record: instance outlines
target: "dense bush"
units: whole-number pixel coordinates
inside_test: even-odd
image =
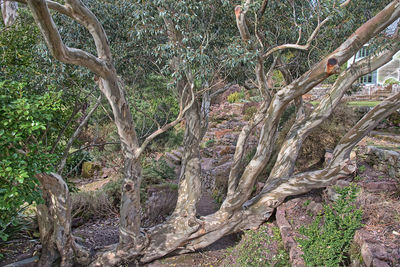
[[[62,113],[63,106],[60,100],[61,95],[58,93],[48,92],[41,95],[35,95],[25,91],[24,84],[10,81],[0,81],[0,182],[1,186],[0,193],[0,237],[7,240],[7,236],[4,232],[6,228],[12,225],[14,217],[23,207],[41,199],[38,187],[38,182],[34,176],[38,173],[51,171],[58,158],[56,154],[49,153],[51,141],[56,138],[56,132],[57,124]]]
[[[361,209],[357,209],[354,203],[356,199],[357,187],[353,186],[341,188],[336,188],[336,191],[339,195],[338,199],[330,205],[324,205],[324,215],[318,215],[312,223],[308,226],[300,228],[300,233],[306,237],[302,239],[297,239],[304,253],[303,257],[307,266],[324,266],[331,267],[343,265],[345,260],[356,230],[363,225],[361,223],[363,213]]]

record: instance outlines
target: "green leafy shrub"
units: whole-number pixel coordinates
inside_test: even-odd
[[[111,181],[104,185],[102,189],[106,194],[110,200],[110,201],[114,207],[119,207],[121,200],[121,190],[123,182],[123,180],[124,179],[120,178],[119,179]]]
[[[142,171],[143,183],[144,185],[157,184],[163,183],[166,181],[175,179],[176,174],[175,173],[174,169],[169,166],[165,160],[161,159],[162,160],[154,161],[156,160],[151,161],[151,163],[144,167]]]
[[[81,174],[83,162],[87,162],[92,160],[92,158],[89,152],[88,151],[80,150],[80,151],[72,153],[67,159],[66,164],[64,170],[64,175],[68,175],[70,177],[77,176]]]
[[[0,238],[6,240],[8,235],[4,232],[8,226],[12,226],[13,219],[23,207],[32,203],[41,201],[41,197],[37,179],[34,174],[52,171],[55,164],[58,158],[57,154],[52,154],[47,151],[51,151],[50,141],[55,139],[57,132],[52,130],[56,127],[62,113],[63,106],[60,99],[61,94],[57,93],[48,92],[41,95],[35,95],[24,91],[25,84],[11,81],[0,81],[0,182],[1,186],[0,193]]]
[[[229,103],[232,103],[239,102],[240,98],[239,93],[237,92],[235,92],[233,93],[229,95],[228,95],[227,99]]]
[[[361,209],[357,209],[354,203],[356,199],[357,187],[353,185],[342,188],[335,188],[340,197],[330,205],[324,205],[324,215],[318,215],[315,219],[309,226],[303,227],[298,231],[306,237],[297,239],[304,253],[303,257],[307,266],[339,266],[343,265],[346,259],[349,248],[354,236],[355,231],[362,226],[361,222],[363,213]]]
[[[229,103],[233,103],[240,102],[240,101],[245,99],[245,95],[244,91],[239,91],[241,92],[235,92],[229,95],[228,95],[227,99]]]
[[[267,226],[263,225],[256,231],[249,230],[245,232],[240,243],[233,249],[229,249],[228,252],[230,254],[234,253],[236,256],[236,260],[237,266],[252,266],[256,267],[269,266],[269,264],[265,261],[267,257],[269,251],[267,251],[263,248],[271,242],[270,238],[267,232]]]
[[[400,84],[400,81],[399,81],[394,78],[390,78],[386,80],[385,80],[384,84],[385,86],[387,85],[391,85],[396,84],[396,85]]]

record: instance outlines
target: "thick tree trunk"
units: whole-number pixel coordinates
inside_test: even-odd
[[[59,175],[53,173],[49,174],[38,174],[37,177],[40,182],[45,203],[38,206],[37,210],[39,223],[40,237],[42,245],[42,252],[38,266],[53,266],[53,265],[57,259],[61,258],[60,266],[67,267],[72,266],[74,261],[73,242],[73,238],[71,234],[71,203],[69,191],[67,185]]]
[[[140,232],[140,212],[141,208],[140,203],[141,165],[136,153],[139,148],[135,130],[131,113],[125,97],[125,93],[122,86],[115,73],[108,79],[99,78],[98,84],[101,90],[108,100],[113,111],[115,124],[116,124],[121,143],[124,162],[124,178],[123,182],[120,212],[120,241],[118,249],[131,249],[142,246],[143,236]]]

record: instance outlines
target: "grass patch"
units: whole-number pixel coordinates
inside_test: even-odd
[[[352,107],[374,107],[382,102],[380,101],[350,101],[346,104]],[[320,103],[320,101],[310,101],[309,103],[313,105],[315,107],[319,105]]]
[[[351,101],[349,102],[346,103],[350,106],[357,107],[374,107],[381,103],[381,101]]]

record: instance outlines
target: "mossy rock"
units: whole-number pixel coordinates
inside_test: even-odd
[[[84,162],[82,165],[82,169],[81,176],[84,178],[91,178],[93,177],[95,173],[100,173],[101,169],[101,165],[97,163],[93,162]]]

